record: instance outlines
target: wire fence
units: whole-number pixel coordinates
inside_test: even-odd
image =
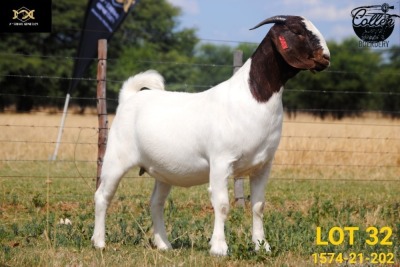
[[[391,120],[378,118],[368,119],[355,119],[340,121],[328,121],[317,120],[309,116],[301,116],[294,119],[286,118],[284,122],[284,127],[280,146],[277,152],[271,177],[272,180],[307,180],[352,181],[383,181],[400,182],[400,125],[397,120]],[[7,179],[34,178],[42,178],[48,175],[48,164],[52,166],[50,175],[51,179],[94,179],[96,175],[97,136],[98,132],[96,114],[80,116],[69,111],[59,154],[60,158],[55,162],[49,163],[49,158],[56,143],[57,122],[61,114],[49,114],[43,111],[29,114],[2,114],[0,121],[0,145],[2,149],[0,155],[0,178]],[[141,179],[146,178],[133,171],[126,178]]]
[[[303,114],[293,117],[285,117],[281,143],[275,157],[271,179],[297,181],[311,180],[336,181],[373,181],[400,182],[400,120],[385,118],[377,113],[399,114],[400,110],[391,111],[364,109],[351,110],[347,109],[331,109],[310,108],[297,110],[297,112],[356,112],[367,114],[362,117],[339,120],[324,120]],[[0,179],[42,178],[48,176],[54,179],[94,179],[96,175],[97,136],[98,130],[96,114],[92,113],[82,116],[72,109],[68,111],[66,124],[59,154],[60,158],[55,162],[48,161],[52,150],[56,143],[56,135],[59,128],[60,110],[34,109],[28,114],[14,114],[13,107],[5,107],[0,118]],[[399,98],[400,93],[391,91],[358,92],[345,90],[332,92],[324,89],[304,90],[293,88],[285,88],[286,92],[305,92],[311,94],[364,94],[373,97],[387,96]],[[138,63],[163,64],[207,68],[211,70],[217,68],[229,68],[234,69],[232,65],[146,60],[139,60]],[[69,81],[74,78],[56,76],[48,74],[8,74],[0,73],[0,77],[30,80],[40,79]],[[2,97],[33,98],[63,103],[66,97],[35,94],[25,94],[6,92],[2,89],[0,93],[0,102]],[[36,57],[60,60],[74,60],[78,58],[72,57],[0,53],[0,57]],[[167,85],[182,88],[193,87],[206,89],[214,86],[207,84],[181,84],[167,84]],[[98,100],[94,97],[73,97],[71,103],[82,101],[95,105]],[[148,178],[141,176],[135,170],[127,174],[127,178],[138,179]],[[350,74],[347,72],[326,70],[333,75]],[[96,78],[86,77],[78,80],[96,83]],[[107,98],[107,102],[116,105],[118,101],[116,98]],[[106,80],[107,83],[123,83],[123,80]],[[369,74],[354,72],[363,75]]]

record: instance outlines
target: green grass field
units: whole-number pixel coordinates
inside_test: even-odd
[[[303,125],[286,123],[283,135],[304,134],[306,138],[298,141],[282,140],[281,146],[283,150],[278,153],[266,194],[267,202],[264,219],[267,238],[272,248],[272,253],[254,252],[251,240],[251,213],[248,200],[244,209],[234,207],[233,194],[233,179],[230,184],[231,210],[226,225],[227,241],[230,249],[228,257],[213,257],[209,255],[209,242],[213,227],[213,212],[206,185],[188,189],[174,188],[166,204],[165,217],[169,239],[174,247],[173,251],[161,252],[155,249],[152,242],[152,225],[149,212],[149,203],[153,182],[150,177],[137,178],[137,170],[132,170],[122,181],[107,216],[107,248],[103,251],[93,249],[90,240],[93,231],[94,217],[93,197],[95,184],[97,135],[95,130],[72,128],[81,125],[94,128],[97,122],[95,117],[81,116],[72,116],[64,140],[71,144],[62,146],[58,162],[47,162],[54,144],[43,142],[54,137],[57,128],[29,128],[25,131],[7,126],[0,135],[0,140],[33,140],[39,143],[4,142],[1,150],[0,175],[0,266],[385,266],[400,266],[400,223],[399,142],[396,138],[398,131],[398,122],[388,121],[384,123],[396,125],[383,131],[372,127],[370,121],[366,129],[354,129],[349,125],[321,125],[315,130],[315,124]],[[0,125],[57,125],[58,117],[34,118],[28,115],[14,115],[9,118],[0,117]],[[344,138],[329,139],[337,143],[331,144],[325,140],[316,141],[310,137],[313,133],[323,137],[325,132],[331,134],[335,126],[338,134],[349,137],[359,133],[368,137],[367,141]],[[332,240],[339,243],[341,236],[338,230],[329,238],[329,230],[356,227],[351,245],[349,232],[344,230],[343,241],[339,244],[317,245],[317,227],[321,228],[320,242]],[[319,151],[358,149],[363,152],[344,156],[326,152],[318,156],[299,148],[305,147]],[[383,232],[375,234],[365,231],[371,226]],[[374,161],[392,168],[369,166]],[[61,224],[59,220],[68,218],[72,224]],[[245,196],[249,195],[248,183],[245,181]],[[337,164],[331,164],[334,157],[340,157]],[[366,244],[367,241],[377,241],[374,245]],[[347,167],[344,162],[352,163]]]
[[[40,179],[1,180],[1,213],[2,223],[0,227],[1,251],[0,261],[7,266],[155,266],[236,266],[253,265],[276,266],[313,266],[312,254],[322,252],[347,253],[394,253],[394,262],[399,262],[400,255],[399,248],[400,208],[398,198],[400,190],[396,184],[384,182],[380,183],[313,181],[270,181],[267,192],[267,204],[265,212],[265,229],[273,252],[269,254],[253,252],[250,235],[251,215],[249,205],[244,209],[232,208],[226,227],[227,238],[231,254],[225,258],[210,257],[208,253],[208,242],[212,232],[213,213],[205,185],[188,189],[174,188],[167,204],[165,214],[169,237],[175,249],[170,252],[160,252],[153,248],[151,238],[151,223],[148,206],[148,201],[153,183],[152,179],[127,179],[123,180],[108,214],[107,229],[108,248],[104,251],[94,250],[89,242],[93,229],[93,188],[87,185],[93,181],[85,181],[78,179],[52,179],[49,183],[47,177]],[[336,226],[341,227],[352,226],[359,227],[360,231],[355,234],[355,241],[352,247],[347,240],[340,245],[316,246],[316,230],[317,226],[322,227],[322,240],[328,240],[328,229]],[[365,240],[369,238],[365,231],[368,226],[382,227],[389,226],[393,231],[389,240],[394,243],[389,246],[378,244],[374,246],[366,245]],[[59,224],[60,219],[71,219],[72,225]],[[385,237],[385,233],[379,236],[380,242]]]

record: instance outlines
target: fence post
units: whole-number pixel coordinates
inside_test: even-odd
[[[105,153],[107,143],[108,131],[108,123],[106,101],[106,77],[107,55],[107,39],[99,39],[98,42],[98,55],[97,78],[97,108],[99,128],[98,139],[98,153],[97,168],[96,189],[99,187],[104,155]]]
[[[241,177],[235,177],[234,180],[234,187],[235,205],[239,207],[243,207],[245,206],[244,195],[243,184],[244,186],[244,179]],[[234,51],[233,64],[233,74],[235,74],[240,68],[243,64],[243,52],[239,50]]]

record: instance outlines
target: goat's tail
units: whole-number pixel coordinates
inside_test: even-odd
[[[120,92],[119,97],[119,102],[120,104],[127,100],[131,96],[144,89],[159,90],[164,90],[164,79],[157,71],[153,70],[148,70],[148,71],[140,73],[136,75],[131,77],[125,81]]]

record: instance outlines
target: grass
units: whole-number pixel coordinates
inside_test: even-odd
[[[47,161],[53,150],[60,116],[48,115],[25,115],[3,114],[0,120],[1,127],[0,140],[4,140],[0,154],[0,266],[314,266],[312,254],[325,252],[346,253],[394,253],[397,267],[400,263],[400,190],[399,183],[400,147],[398,138],[399,122],[371,117],[341,121],[321,121],[303,115],[294,119],[286,119],[280,150],[277,155],[266,193],[267,202],[264,219],[267,238],[272,248],[272,253],[255,252],[251,243],[251,211],[247,200],[245,209],[232,207],[226,226],[227,241],[230,248],[229,257],[210,257],[208,241],[212,234],[213,214],[206,185],[188,189],[174,188],[166,204],[165,217],[168,235],[175,250],[162,253],[153,248],[152,227],[148,206],[153,184],[153,179],[137,178],[137,170],[131,171],[122,181],[108,213],[107,222],[107,248],[103,251],[93,249],[90,242],[94,222],[93,197],[95,182],[97,147],[96,116],[69,115],[57,163]],[[340,245],[316,246],[316,227],[322,227],[322,239],[327,241],[329,228],[335,227],[356,226],[360,229],[355,235],[355,244],[350,246],[347,240]],[[378,244],[374,246],[366,245],[365,240],[369,238],[365,231],[370,225],[379,228],[389,226],[393,231],[390,240],[394,244],[387,246]],[[60,219],[71,219],[72,225],[60,224]],[[233,186],[230,180],[230,195],[233,199]],[[245,183],[245,195],[249,195],[248,183]],[[337,264],[323,264],[323,266],[336,266]],[[377,238],[383,240],[385,232]],[[15,125],[27,125],[36,127],[23,127]]]

